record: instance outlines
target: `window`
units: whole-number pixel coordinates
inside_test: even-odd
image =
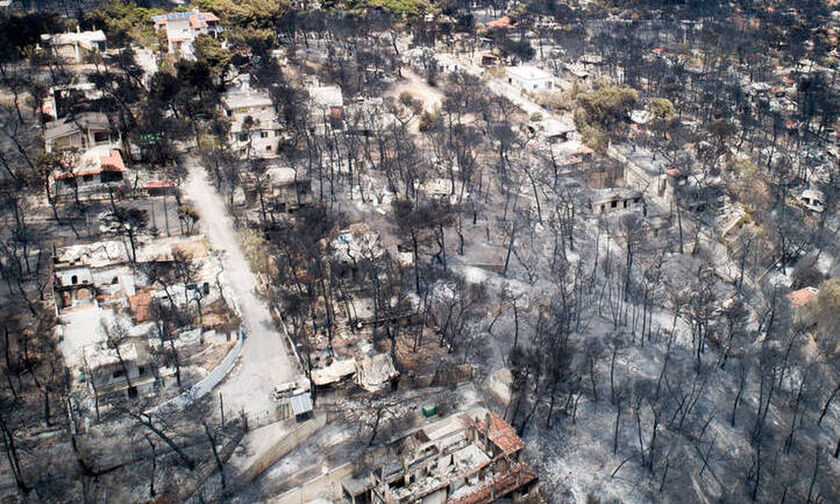
[[[275,137],[279,137],[281,134],[281,130],[279,129],[275,129],[274,131],[274,135]]]
[[[267,131],[260,131],[260,138],[268,138],[269,134],[269,132]]]
[[[238,140],[243,142],[248,140],[248,133],[239,133],[238,136]]]
[[[227,117],[231,117],[233,115],[233,111],[229,109],[225,111]]]
[[[73,275],[71,278],[71,282],[74,286],[75,285],[78,283],[78,279],[77,275]]]
[[[113,379],[114,378],[119,378],[125,375],[125,373],[123,369],[118,369],[112,372]]]
[[[116,285],[118,282],[118,277],[114,276],[116,277],[113,277],[111,283],[112,285]]]
[[[270,145],[266,146],[266,151],[272,151],[272,147],[273,146]]]
[[[613,200],[610,205],[611,205],[611,208],[617,208],[617,200]]]
[[[132,386],[128,388],[127,393],[129,399],[132,399],[137,397],[138,393],[136,386]]]
[[[93,181],[93,175],[89,174],[83,176],[83,181],[85,182],[89,182]]]
[[[144,375],[146,371],[144,366],[138,366],[138,376],[142,376]]]
[[[94,143],[107,142],[109,139],[110,134],[106,131],[97,131],[99,132],[94,132]]]

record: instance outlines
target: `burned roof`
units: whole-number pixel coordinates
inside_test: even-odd
[[[489,412],[484,419],[477,420],[477,427],[479,431],[486,433],[488,439],[498,447],[503,453],[510,454],[524,448],[525,444],[523,440],[517,435],[515,429],[497,414],[493,412]]]

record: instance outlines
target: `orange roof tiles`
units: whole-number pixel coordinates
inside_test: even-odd
[[[155,181],[151,181],[146,184],[146,189],[155,189],[177,187],[177,180],[157,180]]]
[[[153,318],[152,309],[152,300],[149,288],[145,290],[139,291],[133,296],[128,297],[129,304],[134,315],[134,319],[136,323],[140,323],[148,321]]]
[[[111,150],[109,154],[105,156],[100,156],[100,164],[103,171],[114,171],[125,172],[125,166],[122,158],[118,150]]]
[[[803,306],[815,299],[819,292],[819,290],[813,287],[808,287],[790,292],[786,297],[794,306],[799,307]]]
[[[511,29],[516,26],[511,22],[511,18],[508,16],[503,16],[503,17],[487,22],[486,25],[487,27],[497,29]]]
[[[61,179],[74,178],[79,176],[92,175],[96,175],[105,172],[125,172],[125,166],[118,150],[111,150],[108,155],[100,156],[95,156],[96,163],[92,166],[82,169],[58,173],[53,175],[53,179]]]
[[[537,475],[534,471],[524,464],[517,463],[507,472],[493,478],[473,492],[451,499],[449,502],[453,504],[482,504],[494,502],[498,499],[536,479]]]
[[[518,436],[514,428],[495,413],[491,412],[488,414],[489,422],[489,429],[487,428],[486,419],[479,419],[477,422],[477,427],[480,432],[486,432],[489,439],[505,453],[512,453],[521,449],[526,445]]]

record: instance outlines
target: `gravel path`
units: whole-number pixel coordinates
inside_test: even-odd
[[[229,375],[216,389],[223,394],[225,410],[233,413],[243,409],[252,417],[263,416],[276,407],[272,397],[274,388],[278,384],[291,381],[298,373],[283,341],[284,335],[275,328],[266,304],[256,294],[256,277],[250,270],[246,259],[238,242],[231,217],[227,211],[222,198],[209,181],[205,171],[194,158],[185,159],[189,174],[184,190],[185,197],[201,217],[199,223],[201,230],[207,237],[212,248],[220,252],[226,281],[236,298],[236,302],[242,314],[246,337],[239,360]]]

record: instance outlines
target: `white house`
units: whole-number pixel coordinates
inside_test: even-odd
[[[102,30],[80,32],[77,27],[77,32],[73,32],[58,34],[42,34],[40,38],[42,43],[46,49],[50,51],[56,56],[70,63],[79,63],[83,62],[85,57],[90,54],[104,52],[106,49],[106,36]]]
[[[279,141],[282,131],[280,124],[277,120],[277,111],[267,91],[252,88],[247,80],[240,80],[237,84],[226,92],[222,98],[222,103],[226,117],[231,121],[230,138],[231,147],[243,158],[259,158],[263,159],[276,157]]]
[[[189,12],[178,12],[154,16],[155,32],[164,29],[167,33],[168,53],[188,59],[194,58],[192,44],[196,37],[202,34],[207,34],[217,38],[221,30],[219,19],[215,14],[208,12],[201,12],[197,9]]]
[[[67,116],[55,121],[50,121],[45,124],[44,133],[45,148],[46,152],[83,151],[94,147],[111,146],[120,141],[119,136],[113,134],[106,114],[99,112],[86,112],[71,116]]]
[[[506,71],[508,83],[516,86],[523,90],[532,92],[542,90],[550,90],[554,89],[554,76],[548,72],[532,66],[515,66],[513,67],[507,67]]]

